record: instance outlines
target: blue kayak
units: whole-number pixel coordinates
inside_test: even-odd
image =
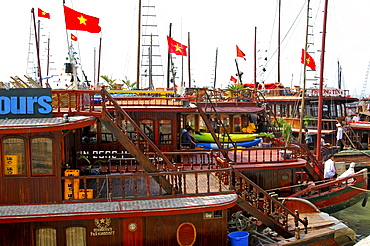
[[[252,141],[240,142],[235,143],[237,147],[250,147],[258,145],[262,139],[260,138],[256,138],[256,139]],[[196,142],[195,148],[202,149],[218,149],[218,147],[216,143],[210,143],[202,142],[198,142],[197,144]],[[232,143],[221,143],[225,149],[229,148],[233,148],[233,147]]]

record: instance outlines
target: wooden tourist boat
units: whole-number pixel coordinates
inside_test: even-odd
[[[311,203],[306,200],[292,199],[280,203],[277,197],[292,195],[297,191],[297,184],[305,179],[304,172],[309,180],[321,180],[322,167],[308,157],[308,153],[300,146],[261,148],[202,150],[193,150],[181,147],[178,136],[185,124],[194,119],[196,128],[201,125],[201,117],[208,126],[206,119],[208,110],[200,103],[191,108],[183,101],[189,98],[158,97],[113,98],[107,91],[32,89],[2,89],[0,98],[5,106],[0,119],[1,150],[3,157],[0,161],[0,202],[0,228],[2,245],[54,245],[80,243],[87,245],[228,245],[228,232],[247,229],[248,225],[262,229],[267,226],[278,234],[254,235],[250,240],[269,240],[269,244],[282,244],[299,245],[303,242],[312,245],[320,245],[324,242],[334,245],[341,245],[354,239],[354,232],[339,221],[322,213]],[[229,121],[236,118],[240,111],[254,113],[264,109],[249,101],[238,105],[232,102],[218,112],[230,115]],[[32,96],[24,105],[10,105],[27,97]],[[244,213],[243,223],[236,223],[232,215],[237,214],[239,218]],[[288,158],[283,158],[280,152],[290,150],[294,153]],[[94,100],[98,93],[102,99],[100,103]],[[267,190],[278,188],[273,194]],[[252,217],[263,224],[254,223]]]

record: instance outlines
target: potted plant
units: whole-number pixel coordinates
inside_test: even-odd
[[[287,122],[283,122],[282,127],[282,131],[281,131],[283,139],[284,139],[285,143],[285,147],[291,146],[290,145],[293,135],[292,128],[290,124]],[[292,153],[292,151],[290,150],[284,149],[286,150],[281,150],[280,152],[283,158],[289,159]]]
[[[271,139],[275,137],[273,133],[265,132],[261,132],[260,134],[259,132],[259,137],[263,138],[262,147],[271,147],[272,145]]]

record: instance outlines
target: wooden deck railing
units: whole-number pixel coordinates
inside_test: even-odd
[[[53,106],[53,113],[58,116],[68,113],[71,116],[78,114],[87,114],[94,115],[102,113],[102,105],[104,101],[106,107],[115,107],[111,101],[106,101],[102,98],[101,91],[97,90],[65,90],[58,89],[52,90]],[[143,96],[132,94],[132,96],[113,96],[119,106],[166,106],[183,107],[189,105],[190,101],[190,97],[174,97],[173,95],[165,96],[157,95],[159,96],[149,96],[145,95]]]
[[[220,194],[234,191],[250,210],[251,213],[262,221],[275,225],[279,228],[284,228],[289,236],[288,219],[290,215],[294,220],[297,226],[301,222],[307,230],[307,221],[300,219],[298,214],[292,212],[282,204],[238,171],[232,168],[222,168],[216,167],[212,169],[200,170],[190,170],[149,173],[144,172],[134,173],[79,176],[68,176],[60,178],[63,183],[62,187],[66,187],[67,183],[76,185],[71,185],[69,190],[64,190],[64,197],[66,198],[66,192],[71,194],[70,198],[73,203],[76,199],[90,200],[116,200],[138,198],[162,197],[170,195],[173,196],[186,196],[200,194]],[[170,192],[166,192],[162,184],[159,180],[168,180],[171,185]]]

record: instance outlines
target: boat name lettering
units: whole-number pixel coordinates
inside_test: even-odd
[[[323,89],[323,95],[329,95],[333,96],[338,95],[342,95],[344,94],[342,90],[338,89]],[[319,95],[319,90],[317,89],[312,89],[311,92],[312,95]]]
[[[52,102],[52,98],[50,96],[28,97],[22,96],[18,97],[14,96],[8,97],[4,96],[0,96],[0,114],[5,115],[10,113],[18,115],[21,114],[26,114],[31,115],[35,113],[35,106],[37,106],[37,112],[41,114],[48,114],[52,112],[52,107],[50,103]]]
[[[94,228],[92,232],[90,232],[90,235],[93,236],[110,236],[115,234],[115,231],[112,230],[114,229],[110,227],[108,228]]]

